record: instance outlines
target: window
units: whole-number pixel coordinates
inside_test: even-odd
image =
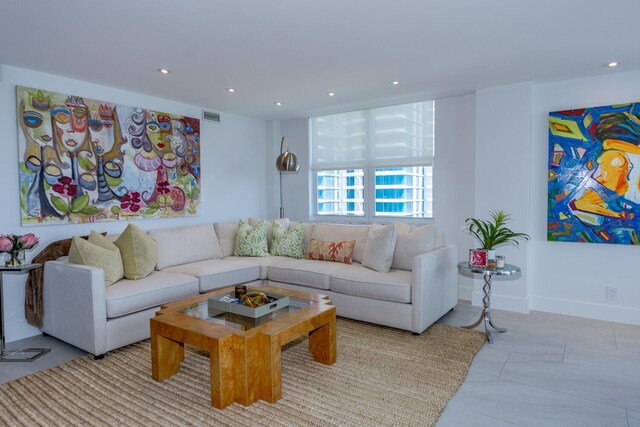
[[[434,101],[421,102],[311,118],[310,123],[311,145],[311,164],[315,187],[315,215],[322,216],[335,215],[361,218],[366,221],[379,217],[433,218],[432,184],[434,153]]]

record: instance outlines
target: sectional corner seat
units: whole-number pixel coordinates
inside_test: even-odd
[[[339,316],[369,322],[420,333],[455,306],[457,302],[457,248],[452,245],[445,245],[443,233],[436,230],[435,249],[413,257],[411,271],[393,268],[385,274],[360,265],[370,226],[304,223],[306,250],[312,237],[327,241],[356,240],[352,264],[275,256],[259,257],[233,257],[237,223],[217,223],[178,228],[149,231],[158,243],[156,270],[146,277],[135,281],[123,279],[105,288],[103,269],[70,263],[64,258],[45,264],[43,295],[44,313],[43,332],[58,338],[97,356],[117,348],[149,338],[150,334],[149,321],[162,304],[225,287],[241,284],[259,286],[268,282],[281,287],[328,295],[335,305]]]

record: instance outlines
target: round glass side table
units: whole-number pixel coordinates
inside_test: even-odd
[[[483,309],[479,318],[474,324],[463,327],[469,329],[473,329],[484,322],[485,332],[489,343],[493,343],[493,338],[490,329],[490,327],[501,333],[507,332],[507,329],[498,327],[494,324],[490,314],[491,282],[493,276],[515,276],[521,274],[521,269],[515,265],[505,264],[504,268],[495,268],[470,266],[468,262],[461,262],[457,265],[459,272],[463,272],[483,275],[485,283],[483,287],[484,296],[483,299]]]

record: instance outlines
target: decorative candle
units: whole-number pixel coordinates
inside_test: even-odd
[[[503,256],[498,255],[497,257],[496,255],[496,268],[499,269],[503,269],[505,266],[505,257]]]

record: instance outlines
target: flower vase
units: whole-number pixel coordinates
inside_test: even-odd
[[[5,253],[5,267],[20,267],[25,265],[25,250],[12,250]]]

